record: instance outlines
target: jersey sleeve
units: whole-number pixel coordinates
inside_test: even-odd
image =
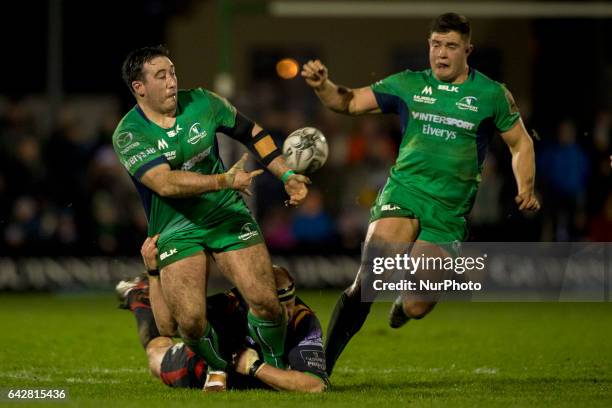
[[[370,86],[373,91],[379,107],[383,113],[398,113],[401,100],[399,96],[400,90],[399,81],[400,83],[400,77],[405,73],[400,73],[394,74],[376,82]]]
[[[158,165],[168,162],[166,158],[158,148],[154,145],[154,141],[146,137],[143,133],[133,129],[118,129],[113,136],[113,147],[121,163],[132,176],[139,180],[146,171]]]
[[[326,362],[323,347],[322,334],[322,330],[319,322],[315,315],[309,310],[303,311],[299,310],[295,313],[303,313],[303,317],[297,316],[298,320],[296,330],[297,344],[288,351],[288,360],[290,367],[294,370],[311,374],[321,379],[328,385],[329,381],[326,371]]]
[[[205,91],[208,95],[210,102],[212,110],[214,113],[217,129],[222,128],[233,128],[235,123],[236,118],[237,110],[226,98],[220,96],[213,92],[209,91]]]
[[[520,119],[520,113],[512,95],[508,89],[502,84],[494,102],[495,106],[495,114],[494,121],[498,131],[505,132],[513,127],[516,122]]]

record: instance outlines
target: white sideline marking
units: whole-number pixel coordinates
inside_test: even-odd
[[[131,368],[113,368],[94,367],[90,368],[87,368],[75,370],[70,370],[70,373],[80,373],[103,374],[110,374],[141,373],[145,373],[149,371],[145,368],[137,368],[139,369]]]
[[[65,379],[65,381],[69,383],[82,384],[117,384],[121,382],[118,380],[106,379],[84,378],[78,378],[70,377]]]
[[[366,374],[381,373],[385,374],[398,373],[438,373],[442,374],[447,373],[453,373],[466,374],[470,373],[475,374],[481,374],[494,375],[498,374],[499,370],[498,368],[490,367],[480,367],[470,370],[471,369],[458,368],[454,365],[447,367],[428,367],[418,368],[413,366],[409,366],[401,368],[371,369],[344,367],[340,367],[334,371],[346,374]]]
[[[44,382],[50,382],[65,381],[71,383],[100,384],[115,384],[121,382],[118,380],[103,378],[82,378],[83,374],[90,374],[94,376],[98,376],[126,374],[145,374],[149,371],[145,368],[133,369],[135,368],[118,368],[114,369],[98,367],[92,367],[92,368],[63,371],[56,369],[46,370],[54,376],[46,375],[41,375],[41,370],[37,369],[12,371],[6,372],[0,372],[0,379],[33,380]]]
[[[496,374],[498,373],[498,369],[497,368],[485,367],[479,367],[481,368],[476,368],[474,371],[474,373],[479,374]]]
[[[22,370],[14,372],[0,372],[0,378],[17,379],[23,379],[30,380],[35,379],[38,381],[43,381],[47,382],[52,381],[51,377],[47,375],[41,375],[37,372],[26,370]]]

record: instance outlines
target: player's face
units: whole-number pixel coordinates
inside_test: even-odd
[[[159,56],[144,64],[143,69],[145,79],[142,82],[142,92],[145,94],[141,94],[149,104],[151,108],[163,113],[173,113],[176,109],[177,99],[177,79],[174,66],[168,57]]]
[[[467,72],[467,59],[472,49],[468,39],[464,38],[461,34],[455,31],[445,33],[441,33],[433,32],[429,39],[429,56],[430,64],[433,74],[438,80],[446,82],[455,82],[462,74]]]

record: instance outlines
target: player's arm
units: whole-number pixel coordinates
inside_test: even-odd
[[[314,375],[295,370],[286,370],[277,368],[261,362],[256,351],[252,349],[247,349],[242,351],[238,357],[236,367],[236,371],[241,374],[250,375],[278,390],[287,391],[310,392],[314,393],[325,391],[326,385],[324,381]]]
[[[311,183],[308,177],[295,173],[288,167],[280,149],[276,145],[271,135],[264,129],[238,111],[235,112],[234,127],[222,127],[218,129],[229,136],[245,145],[258,159],[268,170],[284,183],[285,189],[290,198],[288,203],[292,205],[297,205],[303,201],[307,195],[308,190],[306,185]]]
[[[306,83],[313,88],[317,96],[326,107],[336,112],[353,115],[358,115],[370,113],[382,113],[371,87],[366,87],[353,89],[337,85],[328,78],[328,70],[319,60],[311,61],[304,64],[301,74],[305,79]]]
[[[177,198],[196,196],[206,192],[228,189],[237,190],[249,194],[248,188],[253,178],[264,172],[261,170],[255,170],[249,173],[243,169],[248,155],[245,153],[239,161],[226,172],[221,174],[205,175],[194,172],[178,170],[172,170],[167,163],[163,163],[151,168],[144,173],[140,180],[143,184],[161,196]]]
[[[538,200],[535,195],[534,187],[535,181],[535,156],[533,142],[525,128],[523,122],[519,119],[509,130],[501,133],[501,137],[508,146],[512,155],[512,167],[518,190],[515,200],[520,210],[529,210],[536,211],[540,209],[540,205]]]

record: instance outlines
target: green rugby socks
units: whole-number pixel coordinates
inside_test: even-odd
[[[218,337],[210,322],[207,322],[204,334],[200,339],[193,340],[187,338],[183,338],[186,345],[197,355],[203,358],[211,369],[215,371],[226,371],[229,365],[229,364],[221,355],[219,351]]]
[[[265,362],[278,368],[285,368],[285,364],[283,359],[287,324],[284,311],[278,319],[274,320],[267,320],[256,317],[249,311],[247,316],[249,332],[251,336],[261,347]]]

